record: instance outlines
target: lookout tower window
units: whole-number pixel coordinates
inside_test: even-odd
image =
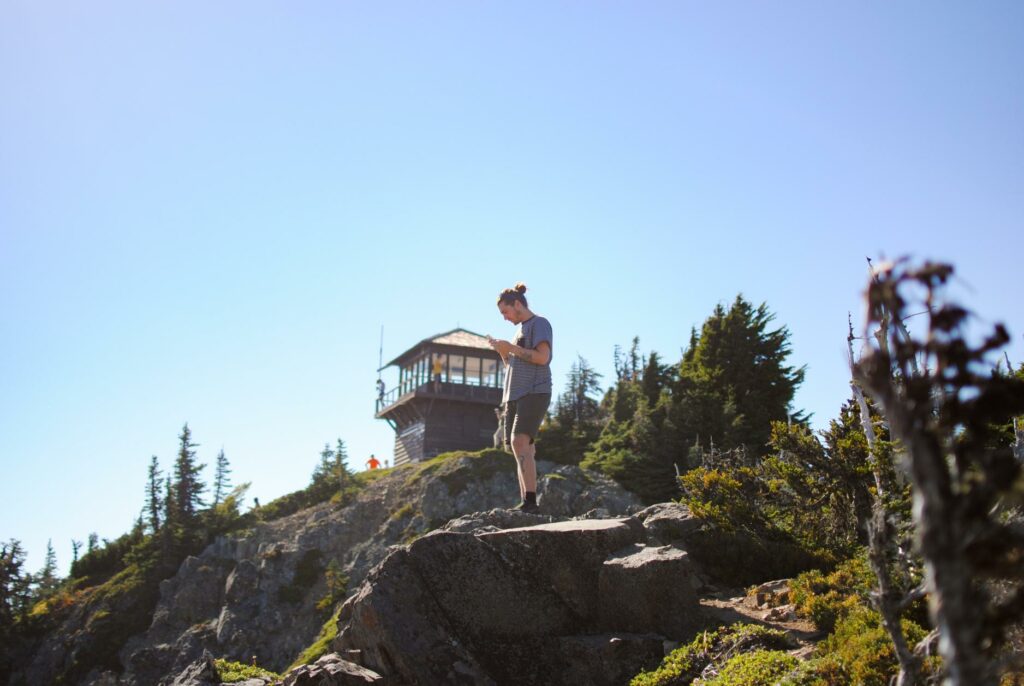
[[[490,387],[497,387],[502,385],[498,371],[498,363],[496,360],[482,360],[482,385]]]
[[[464,383],[464,374],[465,370],[464,365],[464,357],[461,355],[453,355],[449,355],[449,371],[448,378],[449,382],[459,384]]]
[[[479,386],[481,382],[481,362],[480,358],[472,357],[466,357],[465,380],[466,385]]]

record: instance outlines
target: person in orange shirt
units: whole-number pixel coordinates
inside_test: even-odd
[[[371,456],[367,462],[367,465],[370,470],[380,469],[381,463],[372,453]]]

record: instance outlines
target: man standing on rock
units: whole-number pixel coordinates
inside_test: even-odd
[[[528,307],[525,295],[527,288],[521,281],[513,288],[502,291],[497,300],[497,306],[504,319],[517,326],[512,342],[487,337],[491,347],[500,354],[505,364],[505,379],[503,395],[505,443],[510,444],[517,463],[522,502],[517,509],[526,512],[537,512],[536,485],[535,437],[546,414],[552,392],[552,381],[550,367],[553,337],[551,324],[543,317],[534,314]]]

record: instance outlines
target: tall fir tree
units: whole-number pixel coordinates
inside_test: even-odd
[[[174,471],[174,505],[175,523],[180,526],[190,526],[194,524],[199,510],[203,505],[202,494],[206,487],[200,477],[201,471],[205,466],[197,462],[195,449],[199,445],[192,442],[192,434],[186,422],[179,437],[179,450]]]
[[[24,572],[26,552],[20,541],[11,538],[7,543],[0,543],[0,637],[6,637],[13,629],[14,621],[27,612],[30,600],[31,575]]]
[[[565,464],[576,464],[580,462],[586,449],[600,434],[603,418],[602,406],[597,399],[601,392],[600,381],[601,377],[585,359],[579,356],[569,370],[564,391],[555,402],[553,410],[539,432],[537,439],[539,453],[547,460]]]
[[[350,484],[352,475],[347,463],[348,459],[347,449],[343,440],[339,437],[334,448],[327,442],[320,454],[320,459],[311,476],[311,482],[308,491],[313,502],[320,502],[347,488]]]
[[[164,487],[163,510],[164,515],[163,521],[160,531],[160,537],[161,553],[164,560],[169,562],[172,557],[175,541],[175,527],[174,525],[176,508],[174,500],[174,490],[171,477],[163,479]]]
[[[652,351],[649,356],[640,380],[641,389],[649,407],[654,407],[657,403],[662,391],[671,380],[671,371],[670,367],[661,363],[659,353]]]
[[[344,441],[339,437],[337,440],[334,452],[334,462],[333,467],[335,479],[337,480],[342,488],[346,487],[349,483],[352,475],[348,465],[348,455],[347,448]]]
[[[601,393],[600,381],[601,377],[582,356],[578,356],[577,361],[572,364],[565,389],[556,402],[555,415],[562,424],[572,430],[594,423],[600,414],[600,406],[595,397]]]
[[[203,505],[202,494],[206,487],[199,475],[204,466],[198,463],[195,449],[198,445],[193,443],[191,430],[186,422],[179,437],[179,447],[172,478],[165,479],[168,485],[165,508],[166,513],[161,540],[161,549],[163,562],[168,565],[174,565],[184,555],[191,554],[201,543],[205,534],[201,526],[199,510]]]
[[[150,530],[155,534],[159,532],[162,523],[161,518],[164,502],[161,492],[163,488],[163,480],[157,456],[153,454],[148,470],[148,475],[146,491],[146,508],[148,512]]]
[[[311,484],[316,485],[326,481],[330,481],[334,463],[335,453],[329,443],[325,443],[323,449],[320,454],[320,459],[311,476]]]
[[[222,447],[217,456],[214,483],[214,490],[213,505],[217,506],[227,494],[230,489],[230,480],[229,475],[231,471],[228,460]]]
[[[43,567],[38,573],[35,578],[36,588],[36,599],[45,599],[49,597],[56,591],[60,584],[60,579],[57,573],[57,561],[55,552],[52,543],[52,538],[47,541],[47,548]]]
[[[695,395],[704,403],[710,398],[719,416],[701,431],[699,426],[692,427],[693,433],[711,436],[724,451],[742,447],[750,454],[762,455],[771,435],[772,421],[805,420],[801,413],[793,413],[792,402],[796,389],[803,380],[805,370],[787,365],[786,361],[791,352],[787,327],[769,328],[775,317],[764,302],[756,308],[739,294],[728,311],[720,303],[704,324],[693,346],[687,352],[680,366],[678,389],[682,401],[689,392]]]

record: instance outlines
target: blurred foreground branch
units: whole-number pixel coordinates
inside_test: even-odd
[[[901,262],[879,266],[869,287],[867,329],[880,325],[875,341],[854,368],[856,381],[880,404],[893,436],[904,444],[904,468],[911,477],[918,546],[925,562],[925,585],[949,684],[957,686],[991,686],[998,682],[1000,649],[1007,624],[1019,618],[1024,606],[1024,538],[1007,515],[1006,506],[1021,475],[1021,464],[1015,457],[1012,445],[1000,444],[993,438],[994,427],[1024,413],[1024,381],[1010,375],[992,374],[983,358],[1010,340],[1002,324],[976,346],[965,340],[964,324],[969,313],[958,305],[941,301],[942,290],[954,271],[948,264],[926,264],[918,268]],[[909,309],[923,304],[929,313],[928,331],[923,341],[910,337],[902,328],[888,326],[889,321],[902,321]]]

